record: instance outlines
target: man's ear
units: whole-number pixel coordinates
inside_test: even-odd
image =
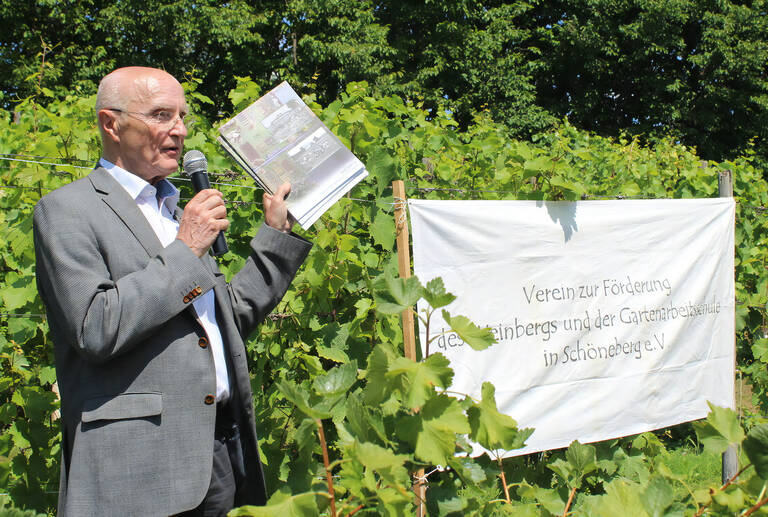
[[[99,127],[104,138],[116,143],[120,141],[120,128],[119,113],[111,110],[103,109],[97,113]]]

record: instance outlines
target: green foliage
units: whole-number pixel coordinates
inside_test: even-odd
[[[673,135],[685,144],[697,148],[704,158],[719,159],[736,156],[748,150],[756,137],[762,157],[766,156],[766,123],[768,115],[768,84],[765,73],[768,62],[768,5],[765,1],[747,2],[686,0],[667,2],[650,1],[567,0],[555,3],[537,3],[532,12],[534,40],[541,53],[534,79],[538,105],[548,107],[555,116],[568,116],[572,123],[583,129],[615,136],[623,131],[650,137]]]
[[[0,167],[0,184],[8,186],[0,190],[0,218],[2,225],[0,242],[2,277],[0,281],[2,308],[0,319],[0,422],[0,486],[6,487],[11,501],[17,506],[45,512],[55,508],[60,448],[59,424],[54,413],[58,407],[57,396],[53,393],[55,378],[52,347],[47,337],[48,329],[42,305],[37,296],[34,274],[34,252],[32,240],[32,209],[37,199],[50,189],[63,185],[79,175],[84,175],[98,157],[98,147],[92,119],[93,98],[69,97],[64,101],[44,108],[31,100],[20,104],[18,121],[13,123],[6,112],[0,121],[0,146],[4,155],[21,161],[4,161]],[[75,166],[55,167],[28,162],[28,160],[83,165],[83,170]]]
[[[293,496],[286,492],[282,491],[277,491],[270,499],[266,507],[244,506],[229,512],[228,517],[310,517],[319,516],[320,514],[316,500],[317,497],[322,497],[323,493],[305,493]]]
[[[482,401],[466,410],[471,429],[470,437],[489,451],[499,449],[509,451],[521,448],[525,445],[524,441],[533,433],[533,429],[525,429],[518,431],[516,421],[510,417],[499,412],[495,400],[495,389],[491,383],[484,382],[482,386]]]
[[[168,2],[157,0],[110,2],[67,0],[60,2],[36,0],[21,3],[5,0],[0,3],[0,18],[7,29],[0,38],[2,51],[0,91],[4,94],[0,104],[7,108],[10,102],[40,94],[60,98],[71,92],[82,94],[95,93],[97,83],[104,75],[119,66],[134,65],[160,67],[179,77],[190,73],[204,80],[205,88],[204,94],[222,101],[218,93],[228,91],[233,85],[234,69],[244,70],[239,75],[260,73],[266,77],[274,62],[242,55],[242,49],[248,49],[255,54],[276,45],[274,29],[269,22],[271,6],[269,1],[257,8],[247,2],[236,0],[223,4],[209,0]]]
[[[729,410],[710,405],[711,411],[706,421],[698,422],[694,425],[699,441],[706,447],[717,452],[722,453],[731,445],[738,445],[744,440],[744,433],[738,421],[734,421]]]
[[[423,105],[432,119],[448,110],[462,127],[469,127],[480,112],[504,124],[507,134],[523,138],[549,130],[558,119],[566,116],[578,128],[614,137],[627,133],[652,141],[669,136],[696,149],[706,159],[723,160],[754,151],[763,164],[768,161],[768,78],[768,0],[740,1],[680,0],[666,2],[646,0],[465,1],[277,0],[215,2],[211,0],[125,0],[118,2],[83,0],[13,2],[1,0],[0,9],[0,105],[6,109],[31,96],[60,100],[70,93],[81,95],[93,93],[100,78],[112,69],[129,64],[162,67],[178,77],[193,76],[202,79],[200,93],[214,101],[203,109],[212,118],[228,104],[227,94],[242,76],[250,76],[263,92],[284,79],[328,105],[338,98],[350,82],[366,80],[379,95],[395,95]]]
[[[493,385],[483,385],[481,400],[445,391],[454,375],[442,353],[430,353],[429,342],[439,338],[431,318],[438,309],[451,329],[480,352],[494,343],[493,334],[446,308],[454,298],[440,280],[399,279],[395,260],[392,179],[405,179],[409,196],[437,198],[535,199],[570,200],[595,197],[633,196],[675,198],[716,196],[718,172],[731,171],[738,205],[736,226],[737,338],[740,368],[751,375],[758,403],[768,405],[764,326],[768,293],[768,238],[759,208],[768,205],[768,190],[750,154],[724,163],[702,163],[696,153],[670,139],[644,146],[638,138],[611,140],[578,130],[566,123],[532,141],[509,139],[507,129],[481,113],[462,131],[452,115],[432,112],[396,96],[376,96],[365,83],[349,83],[338,100],[323,107],[311,96],[305,100],[365,163],[371,175],[325,214],[306,235],[316,245],[283,300],[248,343],[261,450],[269,487],[279,487],[265,508],[241,508],[235,515],[328,515],[332,498],[324,474],[331,472],[337,514],[398,515],[413,513],[412,473],[424,468],[427,474],[426,508],[433,515],[563,515],[669,515],[692,514],[705,507],[712,514],[725,515],[758,505],[767,469],[765,423],[754,417],[743,430],[734,412],[717,407],[696,429],[705,450],[720,451],[727,443],[742,446],[746,460],[741,477],[726,487],[688,488],[685,476],[674,473],[665,446],[653,433],[595,444],[574,443],[566,450],[525,457],[469,456],[472,440],[491,450],[521,448],[532,430],[518,428],[513,418],[497,411]],[[47,191],[86,175],[99,155],[97,133],[92,127],[92,98],[73,96],[43,105],[34,97],[17,106],[17,121],[7,112],[0,120],[0,153],[26,161],[0,160],[0,252],[2,314],[0,318],[0,482],[14,507],[53,512],[60,454],[52,351],[43,311],[35,289],[31,216],[33,204]],[[244,187],[222,185],[231,224],[228,236],[231,252],[218,260],[228,278],[241,266],[250,235],[262,219],[258,194],[215,143],[217,121],[202,114],[209,99],[192,80],[184,86],[198,122],[185,144],[205,152],[215,179]],[[417,316],[427,335],[419,361],[404,357],[400,312],[412,310],[420,298],[429,306]],[[228,97],[240,107],[264,90],[257,83],[241,77]],[[179,177],[184,198],[190,191]],[[30,161],[69,164],[56,167]]]

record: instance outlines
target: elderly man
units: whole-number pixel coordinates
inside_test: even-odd
[[[96,108],[104,155],[92,173],[43,197],[35,208],[34,225],[38,288],[46,307],[55,353],[63,425],[59,514],[75,516],[133,515],[223,515],[235,505],[264,503],[266,494],[258,451],[244,339],[280,300],[312,245],[290,232],[293,222],[283,201],[291,186],[285,184],[272,196],[264,195],[265,222],[251,242],[251,253],[242,269],[227,283],[207,250],[219,232],[229,227],[222,193],[209,188],[195,195],[182,212],[176,205],[180,193],[166,178],[177,170],[187,130],[184,121],[188,112],[182,87],[171,75],[156,69],[129,66],[110,73],[99,84]]]

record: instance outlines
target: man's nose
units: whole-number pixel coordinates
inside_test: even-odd
[[[181,116],[177,116],[174,120],[173,125],[169,130],[169,134],[177,135],[185,138],[188,133],[187,128],[184,122],[184,120]]]

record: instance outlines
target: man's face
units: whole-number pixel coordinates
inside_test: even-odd
[[[177,171],[179,160],[183,151],[183,143],[188,131],[181,119],[188,113],[182,86],[171,76],[163,73],[139,78],[127,90],[130,99],[125,110],[114,113],[120,117],[119,135],[120,141],[117,165],[153,184]]]

